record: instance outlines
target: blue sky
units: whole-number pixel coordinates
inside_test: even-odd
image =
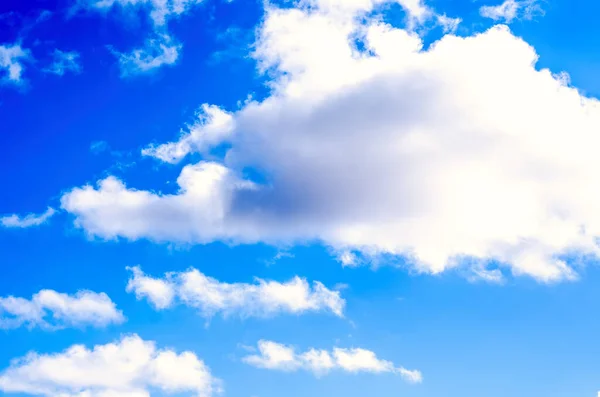
[[[600,116],[597,43],[599,3],[590,1],[536,0],[318,0],[269,2],[209,0],[7,0],[0,4],[0,196],[0,395],[119,397],[158,396],[244,397],[309,396],[597,396],[600,390],[598,290],[600,219],[597,177]]]

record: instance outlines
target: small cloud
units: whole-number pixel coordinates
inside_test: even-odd
[[[271,259],[267,260],[265,260],[265,264],[268,266],[274,265],[277,262],[284,258],[294,258],[294,254],[284,251],[278,251]]]
[[[36,19],[36,23],[38,23],[43,22],[48,20],[52,17],[53,13],[51,11],[47,10],[42,10]]]
[[[0,45],[0,82],[10,83],[18,85],[24,82],[22,76],[24,68],[22,62],[28,60],[30,57],[29,51],[22,48],[20,44],[7,45]]]
[[[258,279],[253,283],[226,283],[207,276],[194,268],[184,272],[169,272],[162,278],[156,278],[145,275],[138,266],[127,269],[133,273],[127,285],[126,291],[134,294],[138,300],[147,300],[157,310],[163,310],[172,307],[176,304],[183,304],[197,309],[199,314],[208,320],[219,313],[225,318],[236,314],[241,318],[265,318],[283,314],[293,314],[297,315],[313,312],[331,313],[342,318],[345,302],[339,291],[330,290],[316,280],[311,286],[308,281],[297,276],[287,282],[270,281]]]
[[[55,49],[52,56],[53,57],[53,61],[51,65],[43,70],[44,72],[58,75],[59,76],[63,76],[67,72],[71,72],[77,74],[81,72],[80,55],[79,53],[74,51],[68,52],[62,51],[58,49]]]
[[[122,53],[109,48],[118,58],[121,70],[121,77],[127,77],[135,75],[150,73],[163,66],[168,65],[174,65],[178,59],[181,45],[173,40],[170,36],[164,34],[152,39],[147,40],[144,47],[136,49],[128,53]]]
[[[493,284],[503,284],[505,280],[504,281],[504,276],[499,269],[488,269],[482,266],[474,266],[469,269],[470,274],[467,276],[467,280],[472,283],[483,282]]]
[[[95,141],[90,144],[90,151],[94,154],[98,154],[106,151],[110,149],[109,144],[105,141]]]
[[[506,23],[510,23],[516,19],[532,19],[537,14],[543,14],[543,11],[537,2],[537,0],[505,0],[503,3],[495,6],[484,6],[480,8],[480,15],[484,17],[492,19],[495,21],[502,21]]]
[[[352,251],[346,250],[347,251],[343,251],[337,256],[337,260],[341,263],[343,267],[356,267],[360,265],[359,260],[357,256]]]
[[[23,217],[16,214],[8,215],[0,218],[0,224],[6,228],[27,228],[32,227],[39,226],[47,222],[56,212],[53,208],[49,207],[44,213],[38,215],[36,214],[29,214]]]
[[[295,372],[301,370],[312,372],[316,376],[323,376],[334,370],[352,373],[363,373],[380,374],[384,373],[399,374],[407,383],[421,383],[423,378],[421,372],[417,370],[409,370],[403,367],[398,367],[390,361],[379,359],[373,351],[359,348],[335,348],[327,350],[312,348],[304,352],[297,353],[294,347],[267,340],[259,340],[257,348],[258,353],[243,357],[242,361],[249,365],[263,369],[288,372]]]
[[[56,330],[71,327],[104,327],[110,324],[119,324],[125,321],[123,313],[117,309],[115,303],[104,293],[98,293],[90,291],[80,291],[73,295],[58,292],[46,289],[34,294],[31,299],[11,296],[0,297],[0,329],[14,329],[23,326],[30,328],[37,327],[47,330]]]
[[[436,16],[438,24],[442,27],[444,33],[452,33],[456,31],[459,25],[462,21],[462,19],[460,18],[455,18],[449,17],[445,14],[441,14]]]

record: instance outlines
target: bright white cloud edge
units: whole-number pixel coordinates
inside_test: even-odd
[[[322,376],[334,370],[352,373],[371,373],[375,374],[386,373],[398,374],[409,383],[421,383],[423,379],[421,372],[417,370],[408,370],[403,367],[396,367],[392,362],[379,359],[374,352],[359,348],[335,348],[331,351],[312,348],[302,353],[296,353],[294,347],[267,340],[260,340],[258,344],[258,353],[248,355],[242,358],[245,363],[259,368],[282,371],[292,372],[300,370],[310,371],[317,376]]]

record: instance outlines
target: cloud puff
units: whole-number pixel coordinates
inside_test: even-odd
[[[49,67],[44,69],[45,72],[62,76],[67,72],[71,72],[76,74],[81,72],[80,55],[78,52],[74,51],[66,52],[68,51],[62,51],[58,49],[55,49],[52,55],[53,59],[52,63]]]
[[[332,370],[339,370],[352,373],[364,372],[369,373],[397,373],[410,383],[422,383],[422,375],[419,371],[406,369],[402,367],[396,367],[392,362],[380,359],[371,351],[358,348],[345,349],[341,348],[334,348],[333,351],[311,349],[303,353],[296,353],[293,347],[266,340],[262,340],[258,342],[258,354],[254,354],[244,357],[243,361],[250,365],[266,369],[284,371],[290,371],[306,370],[320,376],[325,374]]]
[[[21,47],[20,44],[14,44],[12,45],[0,45],[0,73],[0,81],[3,82],[15,84],[19,84],[23,82],[22,75],[24,68],[22,62],[30,57],[29,52]]]
[[[8,329],[17,328],[21,326],[32,327],[38,326],[45,329],[60,329],[68,327],[83,327],[87,326],[104,327],[110,324],[118,324],[124,322],[125,318],[122,313],[105,293],[97,293],[89,291],[80,291],[73,295],[64,294],[51,290],[42,290],[28,299],[10,296],[6,297],[0,297],[0,328]]]
[[[153,341],[145,341],[136,335],[129,335],[118,341],[104,345],[96,345],[91,350],[82,345],[74,345],[62,352],[54,354],[40,354],[33,352],[19,359],[13,361],[9,367],[0,373],[0,390],[6,393],[22,393],[31,395],[75,397],[150,397],[151,391],[156,390],[167,394],[188,393],[198,397],[209,397],[220,390],[219,381],[212,376],[208,367],[194,353],[187,351],[180,353],[170,349],[158,349]]]
[[[43,224],[47,222],[56,212],[53,208],[49,207],[44,213],[38,215],[34,214],[29,214],[23,217],[16,214],[8,215],[0,217],[0,224],[7,228],[26,228],[38,226]]]
[[[224,283],[203,274],[194,268],[185,272],[167,273],[165,277],[159,279],[146,276],[139,267],[132,267],[132,277],[127,284],[127,291],[135,293],[138,299],[147,298],[156,309],[166,309],[177,302],[197,309],[203,317],[210,318],[219,313],[225,316],[239,315],[241,317],[268,317],[284,313],[299,314],[310,312],[329,312],[342,317],[345,304],[338,291],[329,290],[321,282],[314,282],[312,288],[305,279],[297,277],[285,283],[257,279],[255,284],[237,283]]]
[[[86,186],[68,191],[62,198],[62,207],[75,216],[75,225],[98,237],[201,243],[218,240],[241,243],[289,244],[319,241],[338,252],[352,252],[368,264],[368,258],[399,256],[416,271],[435,274],[462,267],[477,276],[498,281],[502,268],[546,282],[576,279],[576,269],[564,259],[599,253],[596,237],[600,237],[600,185],[596,170],[600,165],[596,150],[600,145],[600,102],[582,95],[569,85],[567,75],[536,68],[536,50],[501,25],[465,38],[447,34],[424,51],[422,40],[411,31],[387,25],[378,18],[342,18],[325,7],[325,0],[312,7],[268,8],[253,53],[260,69],[270,74],[272,94],[260,102],[251,100],[236,112],[211,110],[228,120],[212,134],[203,132],[214,125],[210,116],[178,140],[145,152],[170,163],[183,159],[188,152],[198,151],[207,158],[216,146],[226,144],[229,148],[221,163],[206,161],[184,167],[178,179],[179,191],[169,195],[136,190],[113,177],[100,181],[98,187]],[[252,182],[243,177],[248,169],[261,176]],[[367,9],[372,3],[356,1]],[[355,47],[358,37],[365,49]]]
[[[227,139],[234,129],[234,120],[232,115],[216,106],[213,105],[203,104],[198,114],[198,121],[192,125],[188,127],[189,132],[183,135],[179,141],[160,145],[152,145],[142,150],[142,155],[147,156],[154,157],[164,162],[174,164],[179,162],[191,152],[199,152],[204,153],[211,148]]]
[[[495,21],[502,21],[509,23],[518,18],[530,19],[537,13],[542,12],[536,0],[506,0],[502,3],[495,6],[482,6],[480,9],[480,15],[484,17],[492,19]]]

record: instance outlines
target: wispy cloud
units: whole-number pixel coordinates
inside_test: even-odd
[[[117,309],[115,303],[104,293],[97,293],[90,291],[81,291],[73,295],[57,292],[53,290],[41,290],[29,299],[14,296],[0,297],[0,329],[9,329],[21,327],[40,327],[44,329],[60,329],[68,327],[82,327],[89,326],[102,327],[112,324],[123,323],[125,319],[121,311]]]
[[[484,17],[492,19],[495,21],[501,21],[509,23],[516,19],[530,19],[537,14],[543,13],[543,11],[539,5],[537,0],[506,0],[502,3],[494,6],[482,6],[480,9],[480,15]]]
[[[76,74],[80,73],[82,68],[80,62],[80,54],[75,51],[66,52],[58,49],[55,49],[52,55],[53,59],[51,65],[43,70],[44,72],[49,73],[55,74],[61,76],[68,72],[71,72]]]
[[[148,299],[156,309],[165,309],[177,303],[196,308],[203,317],[209,318],[219,313],[225,316],[237,315],[241,317],[269,317],[283,313],[298,314],[309,312],[329,312],[341,317],[346,302],[341,297],[339,291],[329,290],[321,282],[314,282],[312,288],[305,279],[297,277],[285,283],[257,279],[256,283],[225,283],[209,277],[194,269],[179,273],[167,273],[164,278],[153,278],[145,275],[139,267],[128,268],[132,273],[126,290],[135,294],[138,299]]]
[[[49,207],[44,213],[40,214],[29,214],[25,216],[21,216],[16,214],[7,215],[0,218],[0,224],[7,228],[26,228],[38,226],[43,224],[47,222],[56,212],[53,208]]]
[[[246,356],[242,359],[245,363],[259,368],[291,372],[301,370],[309,371],[318,376],[322,376],[333,370],[339,370],[351,373],[363,372],[376,374],[385,373],[399,374],[402,378],[411,383],[422,383],[422,375],[420,371],[395,366],[392,362],[380,359],[372,351],[359,348],[335,348],[331,351],[316,349],[312,348],[302,353],[296,353],[293,347],[262,339],[258,344],[258,353]]]
[[[130,52],[120,52],[111,48],[111,50],[118,58],[122,77],[126,77],[153,72],[163,66],[175,64],[179,57],[179,52],[181,48],[181,44],[175,42],[170,36],[163,34],[147,40],[143,47],[135,49]]]
[[[0,82],[9,83],[18,85],[23,83],[23,73],[24,69],[23,62],[29,59],[30,55],[28,50],[22,48],[19,42],[11,45],[0,45]]]

